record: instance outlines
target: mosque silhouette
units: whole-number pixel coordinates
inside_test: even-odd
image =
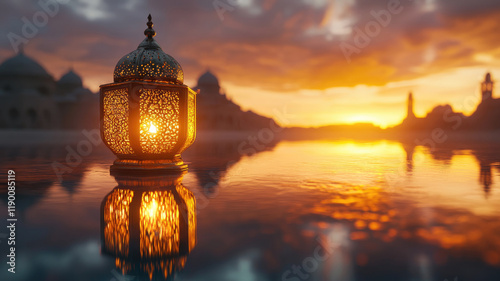
[[[48,73],[44,67],[34,59],[21,51],[16,55],[7,59],[0,66],[0,112],[0,128],[15,129],[59,129],[66,130],[99,128],[99,103],[98,94],[92,92],[83,86],[83,80],[72,68],[58,80]],[[269,127],[273,120],[250,111],[245,111],[228,97],[221,89],[218,78],[211,71],[206,71],[199,79],[195,89],[201,91],[197,98],[197,130],[251,131]]]

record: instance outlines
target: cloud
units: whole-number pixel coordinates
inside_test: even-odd
[[[28,43],[27,50],[58,56],[68,64],[92,63],[110,71],[121,56],[133,50],[141,40],[147,13],[152,12],[158,40],[165,51],[178,59],[185,68],[186,76],[191,79],[208,67],[215,69],[224,78],[244,86],[259,86],[268,89],[287,91],[305,88],[315,89],[362,84],[382,85],[391,81],[414,78],[428,71],[432,72],[456,66],[461,66],[478,62],[473,58],[476,50],[487,54],[498,46],[499,38],[493,35],[499,27],[500,4],[496,1],[436,1],[434,10],[430,12],[422,9],[429,1],[401,1],[402,13],[393,15],[387,27],[382,27],[379,34],[358,54],[353,54],[349,64],[339,47],[342,42],[352,42],[355,35],[354,28],[364,29],[367,23],[374,20],[372,12],[387,9],[388,0],[326,1],[275,0],[271,1],[250,0],[233,2],[233,10],[225,12],[225,20],[221,21],[211,1],[192,0],[175,2],[161,1],[146,2],[133,0],[125,1],[109,1],[99,0],[85,1],[75,0],[61,6],[59,13],[50,19],[47,25],[40,28],[40,33]],[[22,16],[31,19],[36,12],[41,10],[40,5],[31,1],[7,1],[2,3],[2,33],[15,32],[19,34],[22,27]],[[5,36],[0,39],[0,45],[5,50],[10,48]],[[53,65],[54,72],[61,73],[63,66]],[[250,11],[258,8],[262,13],[254,13]],[[429,51],[433,50],[434,54],[429,60]],[[82,72],[91,73],[86,67]]]
[[[496,0],[468,0],[464,1],[442,0],[423,0],[401,1],[402,12],[392,15],[388,25],[381,28],[358,53],[353,53],[348,62],[339,45],[344,42],[353,45],[359,29],[366,33],[366,26],[378,21],[373,14],[387,9],[390,0],[240,0],[236,1],[216,0],[230,5],[222,21],[213,5],[214,1],[198,0],[169,1],[109,0],[70,0],[68,4],[61,4],[59,12],[48,20],[48,24],[39,28],[39,32],[27,44],[26,52],[37,59],[57,78],[72,65],[84,78],[84,83],[96,92],[98,85],[111,82],[113,69],[120,58],[135,49],[143,39],[147,13],[152,14],[158,41],[164,50],[178,60],[183,67],[187,81],[192,82],[209,67],[220,77],[222,82],[257,91],[295,95],[305,89],[321,91],[333,88],[348,88],[351,94],[338,95],[342,102],[358,92],[357,85],[384,87],[391,83],[415,81],[424,76],[435,75],[455,69],[467,67],[488,69],[500,67],[500,37],[496,36],[500,28],[500,2]],[[31,21],[36,13],[42,10],[37,1],[22,1],[7,0],[0,3],[0,33],[0,59],[5,59],[13,53],[7,34],[11,32],[21,34],[24,17]],[[243,105],[260,112],[258,103]]]

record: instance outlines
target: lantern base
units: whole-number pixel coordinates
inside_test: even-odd
[[[144,174],[149,175],[153,174],[157,175],[162,174],[179,174],[187,171],[188,166],[184,163],[180,157],[176,157],[175,159],[169,160],[143,160],[123,159],[119,159],[115,160],[113,164],[110,168],[110,173],[113,175],[125,174],[144,175]]]

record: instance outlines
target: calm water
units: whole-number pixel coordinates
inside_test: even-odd
[[[117,179],[109,175],[109,166],[115,158],[101,145],[58,181],[51,166],[54,161],[65,162],[64,147],[50,145],[33,148],[6,146],[1,148],[2,177],[8,169],[15,169],[17,183],[16,274],[8,274],[5,259],[7,252],[5,239],[0,240],[1,253],[0,280],[163,280],[167,278],[178,280],[424,280],[500,280],[500,146],[482,144],[454,145],[450,148],[432,150],[389,141],[283,141],[252,155],[241,155],[238,150],[239,141],[207,142],[199,141],[183,155],[191,170],[180,179],[162,178],[139,178]],[[0,224],[6,225],[6,188],[3,184],[0,196]],[[0,233],[8,233],[3,226]]]

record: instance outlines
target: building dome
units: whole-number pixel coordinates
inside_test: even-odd
[[[219,86],[219,82],[217,77],[209,71],[208,70],[198,78],[198,85],[203,85],[208,86],[206,85],[215,86]]]
[[[142,42],[137,49],[121,58],[117,64],[114,71],[114,81],[115,83],[133,80],[142,80],[171,83],[176,84],[183,84],[184,76],[182,68],[178,62],[171,56],[162,51],[161,47],[159,45],[153,38],[156,34],[152,28],[151,15],[149,15],[147,24],[148,26],[144,33],[147,37]]]
[[[51,78],[51,75],[37,62],[33,59],[27,56],[21,51],[16,55],[4,61],[0,66],[0,76],[27,76],[41,78]]]
[[[67,73],[62,76],[58,82],[59,85],[70,85],[79,88],[83,87],[83,83],[81,77],[77,74],[71,69],[67,72]]]

